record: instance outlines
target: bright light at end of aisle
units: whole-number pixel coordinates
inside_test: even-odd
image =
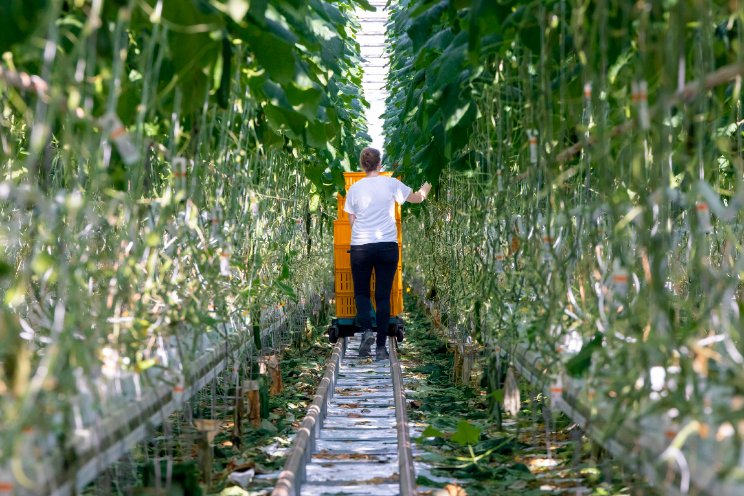
[[[388,57],[385,51],[385,24],[387,20],[389,11],[385,8],[387,0],[377,0],[369,2],[377,9],[375,13],[359,10],[357,14],[361,25],[361,29],[357,36],[361,49],[364,72],[362,86],[364,96],[371,106],[366,110],[369,134],[372,139],[371,146],[382,150],[384,141],[383,132],[383,121],[381,117],[385,109],[385,100],[387,96],[385,81],[388,69]]]

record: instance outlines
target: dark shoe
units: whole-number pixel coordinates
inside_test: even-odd
[[[388,351],[384,345],[382,346],[377,346],[376,351],[376,360],[378,361],[385,360],[389,359],[389,355]]]
[[[359,357],[367,357],[371,356],[371,350],[372,346],[376,339],[375,333],[370,330],[365,330],[362,335],[361,343],[358,351]]]

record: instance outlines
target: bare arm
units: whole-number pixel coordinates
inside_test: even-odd
[[[349,222],[352,227],[356,219],[356,215],[354,214],[348,214]]]
[[[407,202],[414,203],[418,204],[423,202],[426,198],[431,188],[431,183],[430,185],[427,181],[421,188],[418,192],[414,192],[408,195],[406,199]]]
[[[410,203],[414,203],[416,204],[421,203],[425,200],[425,196],[421,195],[421,193],[419,192],[413,192],[407,197],[406,201]]]

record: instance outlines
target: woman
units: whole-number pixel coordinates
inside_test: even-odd
[[[363,331],[359,353],[362,357],[371,355],[371,347],[375,339],[371,324],[370,282],[373,269],[376,277],[375,293],[377,332],[376,360],[382,360],[390,358],[386,347],[387,333],[390,317],[390,296],[399,256],[395,215],[395,203],[402,204],[407,201],[413,203],[422,203],[432,186],[427,182],[415,193],[398,179],[380,175],[381,163],[380,151],[372,148],[365,148],[360,155],[360,166],[367,176],[351,186],[347,192],[344,209],[348,214],[352,226],[351,247],[351,266],[357,312],[357,320]]]

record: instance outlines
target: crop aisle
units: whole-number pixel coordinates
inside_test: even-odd
[[[368,138],[366,132],[354,8],[370,8],[364,0],[335,2],[181,0],[11,0],[0,5],[0,296],[0,410],[0,494],[75,494],[139,441],[148,441],[162,423],[144,481],[156,488],[176,484],[210,484],[211,443],[227,417],[236,424],[238,438],[261,422],[256,397],[266,395],[276,356],[291,343],[302,345],[308,320],[324,311],[332,275],[328,210],[333,192]],[[142,463],[129,481],[118,476],[104,492],[124,492],[143,482]],[[190,475],[174,473],[175,461],[199,463]]]
[[[0,494],[72,494],[95,488],[117,493],[177,486],[213,491],[225,484],[224,474],[212,481],[215,436],[230,432],[236,442],[268,425],[267,398],[283,350],[307,345],[308,318],[322,316],[331,282],[331,213],[346,170],[354,169],[360,149],[368,143],[356,8],[372,10],[367,0],[4,0],[0,10]],[[522,406],[515,375],[547,393],[551,412],[564,411],[612,454],[668,494],[741,494],[744,361],[742,307],[744,175],[742,98],[744,5],[738,0],[638,0],[457,1],[401,0],[392,3],[387,35],[390,59],[384,126],[386,161],[407,184],[435,183],[430,199],[405,213],[404,268],[414,290],[427,299],[434,324],[445,329],[460,381],[485,364],[491,397],[505,400],[492,421]],[[133,469],[124,474],[110,470],[115,460]]]
[[[740,494],[742,389],[742,208],[744,204],[741,113],[742,31],[744,8],[740,2],[630,2],[609,0],[601,2],[431,2],[401,0],[393,13],[388,35],[392,53],[385,127],[387,155],[410,184],[424,177],[436,183],[434,201],[406,222],[406,277],[423,276],[422,294],[460,353],[470,350],[506,367],[488,369],[495,396],[507,399],[507,409],[515,410],[515,382],[503,379],[521,374],[547,392],[554,409],[565,411],[613,454],[668,493]]]

